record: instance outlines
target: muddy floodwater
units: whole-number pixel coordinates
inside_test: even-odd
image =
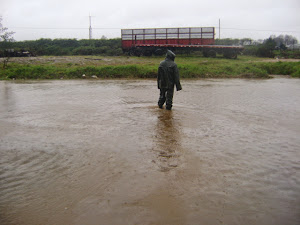
[[[37,225],[107,225],[130,224],[163,225],[270,224],[300,224],[300,80],[278,77],[267,80],[246,80],[240,79],[182,80],[183,90],[175,93],[173,111],[157,108],[158,91],[155,80],[91,80],[0,82],[0,224]]]

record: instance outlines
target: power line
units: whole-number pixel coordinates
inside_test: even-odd
[[[73,30],[86,30],[91,28],[69,28],[65,27],[63,28],[47,27],[10,27],[7,29],[30,29],[35,30],[33,29],[40,30],[44,30],[42,29],[47,30],[45,29],[54,30],[62,30],[66,29]],[[121,28],[92,28],[95,29],[104,29],[102,30],[109,29],[123,29]]]
[[[219,28],[218,26],[219,30],[219,39],[221,39],[221,22],[219,18]]]
[[[53,28],[49,27],[47,28],[39,27],[9,27],[9,29],[31,29],[35,30],[34,29],[38,30],[47,29],[54,30],[52,29],[56,30],[71,29],[75,30],[76,29],[90,29],[88,28],[57,28],[51,27]]]
[[[71,30],[86,30],[90,28],[85,28],[77,27],[79,28],[73,27],[66,27],[62,28],[56,27],[7,27],[10,29],[24,29],[41,30],[45,30],[49,29],[50,30],[62,30],[66,29]],[[296,33],[300,33],[300,31],[294,31],[296,30],[291,31],[290,29],[290,31],[268,30],[250,29],[234,28],[225,28],[223,27],[220,29],[225,30],[239,30],[248,31],[265,32],[283,32]],[[97,27],[92,29],[101,30],[112,30],[116,29],[120,30],[124,28],[110,27]],[[218,29],[221,27],[215,27]]]
[[[282,31],[268,30],[264,30],[250,29],[234,28],[223,28],[222,26],[222,29],[235,30],[239,30],[250,31],[265,32],[283,32],[296,33],[300,33],[300,31]],[[218,26],[217,28],[219,28]]]

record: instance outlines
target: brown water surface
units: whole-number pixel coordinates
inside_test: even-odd
[[[154,80],[58,81],[0,82],[0,224],[54,224],[58,225],[129,224],[300,224],[300,79],[275,78],[267,80],[182,80],[183,91],[175,93],[173,111],[161,110],[156,106],[158,91]]]

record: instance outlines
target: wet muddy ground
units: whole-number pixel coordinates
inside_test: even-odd
[[[90,65],[91,66],[124,65],[135,64],[133,65],[142,64],[152,64],[157,65],[163,58],[159,58],[139,57],[140,58],[134,57],[126,57],[122,56],[118,57],[91,56],[39,56],[37,57],[13,57],[9,59],[9,62],[22,64],[29,65],[65,65],[70,66],[74,65],[79,66],[86,66]]]
[[[155,65],[159,64],[162,59],[161,57],[127,57],[121,56],[117,57],[91,56],[39,56],[37,57],[13,57],[9,59],[9,62],[22,64],[29,65],[62,65],[73,66],[71,65],[80,66],[86,66],[91,65],[89,66],[124,65],[128,65],[132,64],[135,65],[140,64],[144,64],[148,65],[151,64]],[[257,58],[253,58],[249,57],[248,61],[249,63],[258,62],[299,62],[300,59],[280,59],[274,58],[275,59],[266,58],[268,59]],[[190,61],[197,61],[197,63],[205,63],[213,59],[203,58],[193,58],[189,58]],[[180,58],[177,59],[180,60]]]
[[[183,90],[175,93],[173,111],[162,110],[156,106],[158,91],[154,80],[107,80],[0,82],[0,224],[55,224],[59,225],[74,224],[163,224],[300,224],[300,79],[279,78],[265,80],[217,80],[182,80]]]

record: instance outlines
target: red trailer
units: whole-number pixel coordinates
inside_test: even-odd
[[[238,53],[243,50],[243,46],[232,46],[214,45],[215,41],[215,27],[184,27],[182,28],[163,28],[141,29],[122,29],[121,32],[122,44],[122,48],[124,52],[128,52],[129,55],[134,55],[138,56],[143,55],[149,56],[153,54],[157,55],[161,55],[168,49],[175,51],[178,49],[201,50],[204,56],[209,57],[216,57],[216,53],[223,54],[227,58],[236,58]]]

